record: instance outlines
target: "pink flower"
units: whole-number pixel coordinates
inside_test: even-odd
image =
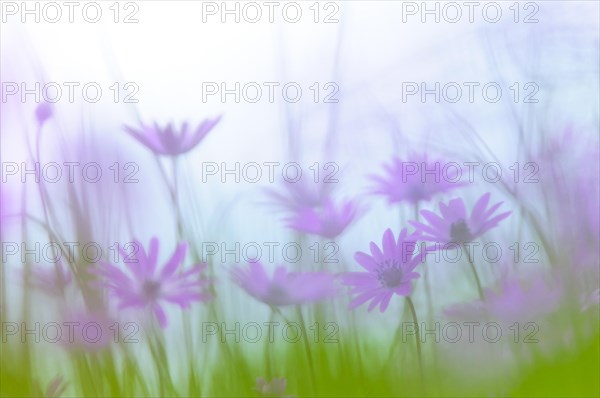
[[[153,126],[148,126],[142,123],[140,129],[134,129],[125,125],[126,131],[144,145],[156,154],[163,155],[176,156],[187,152],[191,150],[203,140],[206,136],[216,125],[220,121],[221,117],[212,119],[208,119],[204,121],[198,126],[194,132],[188,131],[188,123],[183,123],[179,132],[171,123],[162,129],[156,122]]]
[[[460,182],[461,171],[455,168],[448,167],[443,173],[443,167],[448,163],[437,160],[428,159],[427,154],[411,153],[405,161],[395,157],[390,164],[383,164],[385,175],[381,176],[375,175],[370,177],[376,184],[371,193],[386,196],[390,204],[406,201],[413,204],[423,201],[429,201],[435,195],[449,191],[465,184]]]
[[[300,232],[312,234],[332,239],[342,234],[355,218],[357,213],[357,209],[354,203],[350,201],[346,201],[337,206],[331,199],[325,201],[322,207],[307,207],[299,208],[291,215],[287,219],[287,226]]]
[[[482,235],[489,230],[498,225],[498,223],[510,215],[510,211],[493,216],[497,209],[501,206],[502,202],[497,203],[489,208],[490,193],[486,193],[476,202],[470,215],[468,217],[464,202],[461,198],[451,200],[448,205],[441,203],[439,205],[441,213],[441,217],[431,211],[423,210],[419,213],[429,223],[427,224],[415,221],[409,221],[422,236],[424,240],[432,241],[440,243],[461,243],[470,242]]]
[[[332,275],[325,272],[288,272],[284,266],[277,266],[272,277],[268,276],[262,264],[256,262],[248,264],[248,270],[237,267],[232,268],[232,279],[250,295],[269,306],[278,306],[297,305],[321,300],[333,295],[335,289]]]
[[[136,240],[137,253],[131,256],[119,247],[119,251],[124,257],[124,262],[132,275],[128,275],[112,264],[104,263],[94,271],[98,275],[105,277],[107,281],[103,283],[119,301],[119,308],[135,307],[140,308],[151,308],[161,327],[166,327],[167,319],[162,304],[166,302],[176,304],[183,308],[188,308],[193,301],[207,301],[210,297],[204,289],[208,281],[199,277],[206,264],[195,265],[192,269],[178,274],[176,272],[184,260],[187,248],[185,243],[179,244],[169,261],[157,272],[157,262],[159,242],[157,238],[152,238],[149,247],[149,252],[145,251],[141,244]]]
[[[381,313],[386,310],[393,295],[409,296],[412,292],[412,280],[417,278],[421,275],[413,271],[423,260],[424,256],[420,254],[414,254],[418,237],[415,233],[409,236],[406,229],[402,229],[396,242],[391,229],[387,229],[383,235],[382,244],[383,251],[373,242],[369,243],[371,255],[361,252],[356,252],[354,259],[368,272],[350,272],[342,275],[342,283],[351,286],[351,294],[357,295],[350,304],[351,310],[371,300],[368,310],[369,312],[379,304]]]

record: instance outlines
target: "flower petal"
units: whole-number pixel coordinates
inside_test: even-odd
[[[160,327],[164,329],[168,324],[167,318],[163,308],[160,305],[156,304],[153,307],[153,311],[159,323]]]

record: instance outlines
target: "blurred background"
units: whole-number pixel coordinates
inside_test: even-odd
[[[373,179],[394,156],[404,159],[415,151],[451,162],[496,162],[504,172],[498,182],[489,182],[478,167],[471,182],[420,207],[437,212],[439,201],[461,196],[470,207],[486,191],[513,214],[484,238],[504,248],[503,260],[480,271],[486,288],[498,287],[506,275],[533,281],[576,275],[561,288],[560,304],[542,322],[534,310],[528,320],[538,322],[542,342],[533,349],[482,344],[424,346],[435,385],[427,394],[474,394],[501,395],[540,393],[547,380],[572,368],[582,352],[595,354],[581,359],[587,369],[598,360],[598,346],[588,347],[598,334],[598,201],[599,169],[598,151],[600,72],[600,4],[590,1],[516,1],[478,2],[472,8],[463,2],[351,1],[277,2],[272,10],[263,2],[148,1],[97,2],[83,15],[84,1],[74,11],[71,23],[65,5],[48,6],[48,2],[2,2],[1,48],[2,232],[2,321],[9,322],[62,320],[61,310],[87,307],[76,285],[66,302],[52,300],[26,282],[28,272],[53,266],[43,259],[20,261],[19,255],[7,255],[7,242],[46,245],[51,235],[64,242],[96,242],[105,249],[137,239],[146,245],[154,235],[161,240],[160,261],[165,262],[180,239],[192,246],[186,265],[206,258],[206,242],[235,247],[235,243],[298,242],[303,249],[303,260],[288,269],[304,270],[313,257],[310,247],[335,242],[337,263],[316,265],[334,274],[360,268],[353,259],[355,251],[367,251],[370,241],[379,245],[387,227],[397,233],[416,217],[413,203],[392,204],[372,193]],[[229,268],[246,263],[219,254],[208,259],[217,291],[213,312],[197,304],[184,316],[178,307],[168,308],[169,327],[161,331],[171,374],[189,368],[187,338],[202,352],[200,388],[181,380],[180,395],[253,395],[254,378],[264,376],[247,364],[264,349],[260,345],[234,344],[247,357],[244,367],[230,358],[223,367],[241,366],[229,375],[238,389],[216,374],[225,348],[202,345],[201,322],[266,322],[271,311],[229,280]],[[394,300],[386,312],[346,309],[351,298],[343,291],[322,308],[326,320],[338,323],[347,361],[328,358],[332,351],[314,352],[313,361],[337,376],[332,383],[316,382],[323,390],[311,390],[298,380],[308,366],[283,353],[289,395],[349,394],[343,387],[358,361],[383,366],[405,308],[402,299]],[[310,184],[315,162],[323,175],[335,169],[334,197],[352,200],[361,211],[348,227],[332,239],[287,228],[268,191],[281,189],[285,182],[278,167],[272,183],[264,166],[258,183],[223,173],[223,168],[251,162],[298,163]],[[10,355],[30,358],[23,390],[6,388],[7,394],[23,394],[48,385],[58,372],[68,385],[65,395],[119,395],[128,390],[82,388],[81,363],[55,344],[24,344],[14,339],[5,348],[4,368]],[[429,292],[419,283],[412,298],[428,321],[448,321],[447,308],[477,299],[466,267],[441,262],[429,265]],[[125,131],[125,126],[198,124],[219,114],[223,118],[197,147],[176,159],[156,156]],[[9,165],[98,162],[108,178],[94,184],[79,179],[39,185],[32,176],[12,172]],[[362,374],[364,385],[382,380],[379,388],[357,389],[353,394],[391,395],[424,393],[413,386],[406,390],[394,385],[394,372],[369,370]],[[36,84],[62,87],[62,98],[51,105],[47,120],[39,117],[45,93],[21,96],[23,87],[34,89]],[[132,345],[124,355],[139,361],[151,374],[156,359],[143,343]],[[513,260],[512,244],[536,243],[535,264]],[[157,389],[164,374],[157,369],[148,393],[131,386],[132,395],[174,395],[174,391]],[[86,101],[80,88],[89,83],[103,90],[98,102]],[[575,370],[584,380],[581,394],[598,391],[598,379]],[[178,183],[177,217],[165,178]],[[550,299],[527,295],[513,299],[524,307]],[[416,355],[412,346],[397,363],[410,369]],[[535,163],[535,183],[523,184],[527,163]],[[107,303],[111,315],[136,320],[136,310],[116,311]],[[269,269],[286,260],[278,248]],[[303,91],[296,102],[287,98],[297,86]],[[65,82],[77,83],[71,102]],[[207,174],[207,164],[218,165],[217,174]],[[89,368],[103,373],[102,359]],[[262,97],[255,101],[254,88],[262,87]],[[268,83],[274,87],[273,102],[268,99]],[[114,184],[114,163],[122,173]],[[136,183],[121,183],[130,172]],[[239,97],[222,89],[233,90],[239,82]],[[61,10],[62,17],[54,24],[55,9]],[[524,368],[534,376],[522,380]],[[459,360],[461,369],[448,365]],[[567,322],[577,326],[565,332]]]

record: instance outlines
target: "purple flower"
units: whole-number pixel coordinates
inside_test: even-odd
[[[285,220],[287,227],[291,228],[300,232],[312,234],[328,238],[334,238],[342,234],[345,230],[357,216],[358,210],[356,205],[353,201],[345,200],[337,204],[331,196],[331,186],[325,183],[303,182],[307,180],[301,180],[295,183],[286,182],[284,190],[269,190],[268,194],[274,201],[277,207],[286,213]]]
[[[532,275],[531,281],[525,281],[514,277],[510,278],[504,277],[498,290],[486,289],[485,300],[480,299],[473,302],[453,305],[444,310],[445,315],[451,318],[473,321],[473,320],[492,319],[499,321],[504,325],[510,325],[516,322],[523,323],[535,321],[557,309],[560,303],[561,290],[557,288],[552,288],[544,282],[542,274]]]
[[[298,208],[292,215],[287,218],[287,225],[288,227],[301,232],[312,234],[332,239],[340,235],[356,217],[357,211],[355,204],[351,201],[344,201],[341,205],[336,205],[330,198],[320,207],[310,207]]]
[[[200,124],[194,132],[188,130],[188,123],[183,123],[179,132],[170,122],[166,127],[162,128],[156,123],[152,126],[148,126],[142,123],[140,129],[134,129],[125,125],[125,130],[140,142],[156,154],[163,155],[176,156],[187,152],[191,150],[202,141],[205,137],[216,125],[220,121],[221,117],[212,119],[207,119]]]
[[[392,160],[391,164],[384,164],[384,176],[375,175],[370,177],[376,184],[371,193],[386,196],[390,204],[406,201],[413,204],[423,201],[430,201],[434,195],[449,191],[464,184],[459,181],[462,173],[460,169],[449,167],[443,170],[445,163],[439,160],[429,160],[427,154],[417,154],[413,153],[408,156],[408,160],[404,161],[396,157]]]
[[[482,235],[489,230],[497,226],[499,222],[509,216],[512,213],[509,211],[498,215],[494,215],[497,209],[501,206],[502,202],[497,203],[488,208],[488,204],[490,199],[490,193],[486,193],[477,201],[468,217],[464,201],[460,198],[451,200],[448,205],[440,202],[439,206],[441,213],[441,217],[431,211],[423,210],[419,213],[429,223],[427,224],[415,221],[409,221],[422,235],[424,240],[432,241],[440,243],[461,243],[470,242]]]
[[[140,308],[151,308],[161,327],[167,327],[167,318],[161,303],[166,302],[176,304],[183,308],[188,308],[193,301],[207,301],[211,296],[206,293],[204,288],[208,282],[199,275],[207,264],[196,264],[192,269],[178,274],[176,272],[184,260],[187,248],[185,243],[179,244],[172,256],[159,272],[157,272],[157,262],[159,242],[157,238],[151,238],[148,253],[136,239],[135,243],[137,252],[132,255],[127,254],[124,249],[119,248],[119,252],[124,256],[124,262],[132,275],[128,275],[112,264],[104,263],[93,272],[108,279],[104,284],[120,302],[119,308],[135,307]]]
[[[516,322],[523,323],[530,322],[538,317],[552,312],[558,307],[561,295],[559,289],[552,289],[542,280],[540,275],[528,284],[515,278],[503,280],[498,292],[489,290],[486,293],[485,307],[491,316],[507,324]]]
[[[269,306],[280,306],[297,305],[321,300],[331,296],[335,291],[333,277],[330,273],[322,272],[290,272],[283,266],[277,266],[271,278],[267,274],[261,262],[249,263],[247,270],[236,266],[232,270],[232,279],[250,295]]]
[[[412,280],[417,278],[421,275],[413,271],[425,258],[420,254],[415,255],[416,242],[419,237],[415,234],[408,236],[407,229],[402,229],[396,241],[391,229],[386,229],[382,239],[382,250],[373,242],[369,243],[371,255],[358,251],[353,258],[368,272],[350,272],[342,275],[342,282],[352,287],[350,293],[356,296],[350,304],[350,309],[353,309],[372,299],[367,311],[370,311],[379,304],[381,313],[385,311],[393,295],[409,296],[412,291]]]

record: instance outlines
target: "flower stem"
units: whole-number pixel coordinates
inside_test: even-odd
[[[172,164],[172,181],[170,180],[164,167],[158,155],[154,157],[155,159],[159,170],[167,188],[176,217],[176,231],[178,239],[183,239],[183,227],[182,218],[179,206],[178,177],[178,164],[176,156],[171,160]]]
[[[266,339],[264,347],[264,354],[266,369],[266,376],[268,380],[271,380],[273,376],[272,365],[271,360],[270,349],[269,351],[270,336]],[[275,311],[273,308],[270,313],[269,320],[269,324],[270,326],[273,322],[275,317]]]
[[[303,335],[302,338],[304,346],[306,353],[308,365],[311,381],[311,385],[314,396],[316,389],[316,379],[315,375],[314,364],[310,348],[308,341],[306,329],[305,324],[300,306],[296,306],[298,316],[301,326]]]
[[[463,246],[464,249],[467,254],[468,261],[470,265],[472,271],[474,275],[478,290],[478,293],[481,300],[484,300],[484,295],[480,279],[477,272],[475,267],[474,262],[465,244]]]
[[[422,386],[424,387],[424,377],[422,355],[421,348],[420,333],[418,321],[414,305],[410,297],[411,296],[406,296],[406,301],[411,313],[415,327],[415,333],[416,331],[415,337],[419,368],[421,381]]]
[[[407,314],[407,309],[404,305],[402,315],[400,319],[400,322],[396,331],[391,345],[389,349],[388,357],[386,363],[387,363],[386,367],[391,369],[393,366],[392,359],[393,361],[393,355],[396,349],[400,345],[402,334],[402,326]]]
[[[426,258],[425,258],[422,265],[422,269],[424,270],[424,284],[427,300],[427,310],[428,314],[427,321],[430,322],[432,321],[434,312],[433,311],[433,302],[432,297],[430,280],[429,271],[429,267],[426,263]],[[419,213],[420,215],[420,209],[419,202],[415,202],[415,221],[419,222],[420,220]]]

